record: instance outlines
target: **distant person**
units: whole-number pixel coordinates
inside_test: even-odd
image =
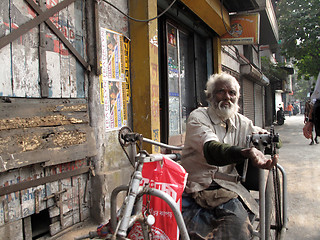
[[[306,102],[305,111],[305,119],[304,121],[305,125],[303,129],[303,133],[304,135],[307,139],[311,139],[310,145],[314,145],[314,142],[318,144],[318,142],[317,137],[320,136],[320,99],[317,99],[313,105],[311,101],[310,100]],[[315,131],[315,138],[313,138],[313,128]]]
[[[293,107],[291,103],[289,103],[288,107],[287,105],[287,109],[290,117],[291,116],[292,116]]]
[[[281,106],[277,112],[277,124],[279,125],[283,125],[284,123],[285,118],[283,109]]]
[[[303,130],[304,134],[304,135],[307,139],[311,138],[310,146],[314,144],[313,133],[313,125],[309,120],[310,118],[312,122],[312,117],[313,103],[309,99],[305,104],[304,121],[305,126]]]
[[[297,104],[293,104],[293,115],[295,115],[299,114],[299,106]]]

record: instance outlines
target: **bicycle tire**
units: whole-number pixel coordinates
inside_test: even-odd
[[[267,181],[266,189],[265,212],[265,225],[266,223],[265,232],[265,240],[280,240],[281,236],[281,231],[283,223],[281,215],[282,215],[282,204],[280,188],[280,182],[278,169],[275,166],[269,173]]]

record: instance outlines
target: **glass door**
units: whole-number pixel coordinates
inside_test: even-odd
[[[189,55],[188,46],[188,35],[169,23],[168,22],[166,27],[167,39],[167,69],[168,77],[168,106],[169,134],[169,138],[175,136],[183,134],[185,131],[186,121],[188,113],[188,109],[193,108],[187,105],[194,105],[192,99],[194,97],[194,93],[190,94],[193,96],[188,96],[192,100],[187,101],[188,90],[192,92],[194,88],[190,86],[188,89],[189,82],[188,84],[188,67],[187,67]]]

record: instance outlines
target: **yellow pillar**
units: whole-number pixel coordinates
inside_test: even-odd
[[[221,73],[222,71],[221,48],[221,41],[220,37],[214,37],[213,40],[213,47],[214,65],[214,73]]]
[[[158,57],[157,20],[153,20],[148,22],[138,22],[130,20],[131,55],[131,69],[132,91],[133,123],[133,131],[143,134],[143,136],[156,141],[160,141],[160,122],[159,99],[159,74]],[[133,0],[129,1],[130,16],[139,19],[149,19],[155,17],[157,14],[157,0],[147,0],[143,1]],[[146,148],[148,152],[156,152],[159,147]]]

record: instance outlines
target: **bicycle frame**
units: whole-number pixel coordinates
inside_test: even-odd
[[[141,187],[140,182],[142,178],[142,170],[144,162],[161,161],[163,156],[162,154],[149,154],[141,149],[137,155],[135,146],[131,146],[133,148],[133,152],[135,159],[135,168],[130,181],[128,185],[123,185],[114,189],[111,196],[111,226],[115,231],[112,239],[119,238],[126,238],[128,229],[137,221],[140,221],[143,231],[143,235],[145,239],[149,239],[147,228],[153,224],[153,220],[152,217],[146,217],[143,212],[142,207],[142,196],[146,194],[161,198],[163,200],[169,205],[172,210],[178,226],[182,239],[189,240],[189,236],[180,210],[172,198],[165,192],[147,187]],[[178,147],[172,147],[168,145],[152,141],[148,139],[142,138],[142,136],[137,135],[135,136],[128,136],[127,140],[132,142],[134,145],[136,140],[145,141],[160,146],[177,150],[182,150]],[[127,194],[119,211],[120,218],[118,217],[116,204],[118,194],[123,191],[127,191]],[[176,155],[169,155],[168,156],[172,158]]]

